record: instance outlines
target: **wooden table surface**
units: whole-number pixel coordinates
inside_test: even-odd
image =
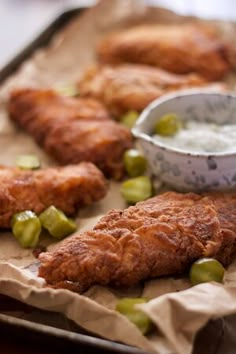
[[[14,55],[38,34],[62,11],[71,7],[91,5],[97,1],[94,0],[0,0],[0,21],[1,25],[0,38],[0,68],[4,66]],[[0,324],[0,353],[5,354],[59,354],[66,353],[101,354],[106,352],[92,348],[85,348],[71,343],[53,339],[49,337],[41,337],[31,333],[25,333],[18,329],[7,328]],[[232,0],[163,0],[150,0],[151,3],[169,7],[182,14],[192,14],[208,18],[236,19],[236,1]],[[207,350],[200,354],[208,354]]]

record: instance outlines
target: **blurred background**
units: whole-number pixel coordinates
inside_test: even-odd
[[[33,39],[57,16],[63,11],[72,7],[85,6],[90,6],[96,2],[96,0],[0,0],[0,68],[4,66],[12,57]],[[218,18],[232,20],[236,20],[236,0],[135,0],[138,1],[145,1],[149,3],[169,8],[182,14],[191,14],[202,17],[209,18]],[[114,0],[106,0],[111,2]]]

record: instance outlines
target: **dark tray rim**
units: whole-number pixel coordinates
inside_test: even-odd
[[[62,12],[57,16],[51,22],[45,29],[41,31],[39,35],[34,38],[28,45],[24,47],[18,52],[13,57],[13,58],[8,61],[0,70],[0,85],[19,68],[37,49],[45,47],[49,44],[53,36],[68,23],[71,19],[77,15],[82,14],[88,7],[74,7],[76,8],[71,8]]]
[[[24,328],[26,330],[39,334],[43,336],[52,336],[55,338],[68,340],[76,344],[91,347],[98,350],[105,350],[104,354],[110,352],[114,353],[137,354],[147,354],[137,348],[114,342],[84,334],[82,334],[62,329],[39,323],[30,321],[23,319],[14,317],[10,315],[0,314],[0,322],[1,326],[13,327],[15,330]]]

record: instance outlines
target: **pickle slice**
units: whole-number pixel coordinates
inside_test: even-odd
[[[24,169],[32,170],[41,168],[40,167],[40,161],[37,156],[28,154],[29,155],[19,155],[16,159],[16,164],[19,168]]]
[[[50,206],[39,215],[39,218],[43,227],[50,233],[50,235],[58,239],[59,239],[63,238],[76,231],[77,227],[76,223],[71,219],[66,216],[62,211],[58,209],[54,206]]]
[[[14,215],[13,216],[11,221],[12,231],[13,234],[23,248],[31,248],[36,246],[39,240],[39,236],[41,232],[41,223],[39,219],[35,213],[31,211],[23,211]]]
[[[144,334],[144,335],[149,333],[152,327],[152,323],[149,317],[141,310],[135,308],[135,305],[145,303],[147,302],[147,299],[143,298],[124,298],[120,300],[119,300],[116,306],[116,310],[125,316],[134,324],[138,327],[142,334]]]

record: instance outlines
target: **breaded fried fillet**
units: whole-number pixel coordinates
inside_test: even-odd
[[[131,133],[123,126],[111,120],[108,113],[103,105],[96,100],[88,98],[78,98],[64,97],[51,90],[23,89],[13,91],[10,97],[8,106],[10,117],[23,128],[34,137],[36,141],[41,147],[61,164],[74,164],[83,161],[88,161],[92,162],[102,169],[107,176],[118,179],[123,175],[123,166],[122,159],[124,151],[132,146],[132,141]]]
[[[69,216],[75,214],[78,208],[92,203],[99,200],[105,196],[108,188],[107,182],[102,173],[96,166],[91,163],[82,163],[63,167],[55,167],[37,170],[22,170],[18,168],[4,167],[0,166],[0,228],[6,228],[10,227],[11,217],[18,212],[28,210],[32,210],[37,214],[52,205],[60,209]]]
[[[189,24],[165,25],[145,25],[123,30],[116,33],[108,34],[100,43],[98,47],[98,57],[102,63],[106,63],[115,64],[125,62],[145,64],[159,67],[171,72],[179,74],[184,74],[192,72],[196,72],[200,74],[210,81],[219,80],[230,70],[229,55],[230,48],[218,35],[213,27],[198,24],[188,23]]]
[[[179,274],[187,270],[194,261],[201,257],[215,257],[225,265],[230,263],[236,250],[236,196],[220,194],[197,195],[193,193],[183,194],[172,192],[168,192],[161,195],[139,203],[124,210],[113,210],[107,213],[92,230],[68,238],[55,252],[41,253],[40,258],[41,264],[38,275],[44,278],[49,286],[58,287],[67,287],[76,291],[83,291],[95,284],[130,287],[144,280],[165,275]]]
[[[180,75],[176,75],[157,68],[144,65],[125,64],[114,66],[107,65],[90,68],[84,75],[78,83],[79,90],[81,95],[98,99],[104,103],[104,104],[113,115],[118,116],[130,110],[141,111],[151,102],[155,99],[166,93],[180,89],[205,86],[206,82],[202,77],[196,74]]]

